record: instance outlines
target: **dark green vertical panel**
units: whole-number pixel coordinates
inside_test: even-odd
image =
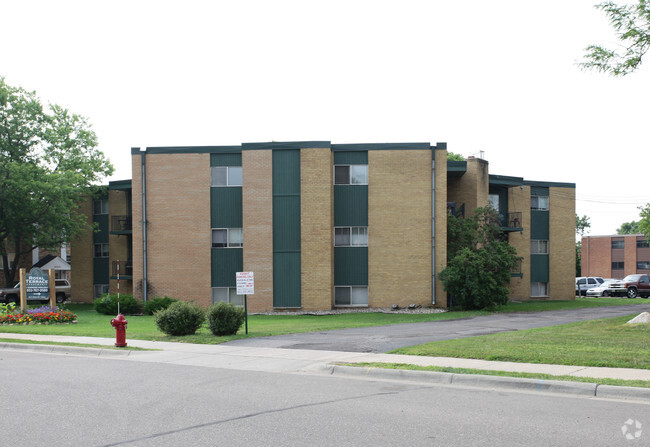
[[[549,195],[549,188],[547,187],[532,186],[531,189],[531,195],[536,196],[541,196],[548,197]]]
[[[334,164],[368,164],[368,151],[334,151]]]
[[[549,282],[549,255],[531,255],[531,282]]]
[[[368,185],[334,185],[334,226],[368,226]]]
[[[94,258],[93,267],[93,284],[109,284],[109,258]]]
[[[301,270],[301,266],[300,253],[274,253],[273,258],[273,267],[274,279],[273,290],[273,306],[277,308],[290,307],[301,307],[301,284],[300,280]]]
[[[109,215],[105,214],[99,215],[93,215],[93,222],[97,223],[99,231],[93,233],[93,243],[108,243],[109,231]]]
[[[499,196],[499,209],[498,211],[501,216],[507,217],[508,209],[508,189],[503,187],[491,186],[489,188],[489,194],[495,194]]]
[[[211,281],[212,287],[236,287],[236,272],[243,272],[243,250],[240,248],[212,248],[211,255],[211,262],[212,276]]]
[[[334,261],[335,265],[334,280],[334,285],[368,285],[368,247],[335,247],[334,252]]]
[[[301,235],[300,212],[300,150],[274,150],[272,158],[273,170],[272,174],[273,184],[273,247],[274,307],[301,307],[301,268],[300,239]]]
[[[241,153],[211,153],[210,156],[210,167],[219,166],[242,166],[242,158]]]
[[[549,240],[549,211],[543,211],[531,210],[531,240]]]
[[[210,187],[211,199],[211,228],[242,228],[243,224],[242,197],[242,187]]]

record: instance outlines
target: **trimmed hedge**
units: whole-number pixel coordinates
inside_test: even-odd
[[[230,335],[236,334],[244,322],[245,320],[245,313],[243,308],[237,307],[232,304],[223,302],[218,302],[211,306],[207,311],[208,325],[212,333],[217,336]]]
[[[118,311],[117,294],[104,294],[101,298],[94,300],[93,304],[96,311],[99,313],[107,315],[117,315]],[[128,314],[130,315],[142,313],[142,303],[134,298],[132,295],[125,294],[121,294],[119,300],[119,306],[121,314]]]
[[[165,334],[175,336],[181,336],[194,334],[203,324],[206,318],[206,312],[201,307],[194,303],[190,303],[185,301],[176,301],[167,308],[159,311],[154,314],[155,322],[158,328]]]

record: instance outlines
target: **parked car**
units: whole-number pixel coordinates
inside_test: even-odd
[[[608,297],[613,295],[612,286],[615,282],[616,283],[620,282],[620,280],[612,279],[605,279],[603,283],[595,287],[588,289],[585,296],[598,297]]]
[[[56,301],[58,303],[62,303],[70,298],[70,293],[71,289],[70,284],[67,279],[55,279]],[[12,287],[0,289],[0,301],[7,303],[14,302],[18,304],[20,303],[20,283],[19,283]],[[36,301],[40,302],[44,300],[28,298],[28,301],[32,302]]]
[[[648,298],[650,295],[650,275],[644,274],[633,274],[625,277],[624,279],[617,283],[612,285],[611,291],[614,296],[626,296],[629,298],[635,298],[639,296],[643,298]]]
[[[588,289],[593,288],[603,283],[604,279],[601,277],[576,277],[575,282],[575,289],[576,295],[585,296]]]

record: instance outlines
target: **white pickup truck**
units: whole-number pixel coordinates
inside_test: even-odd
[[[71,289],[70,284],[67,279],[55,279],[56,301],[58,303],[62,303],[70,298],[70,293]],[[13,302],[20,304],[20,282],[13,287],[0,289],[0,302],[8,303]],[[44,301],[39,299],[28,299],[28,302],[38,301],[39,302]]]

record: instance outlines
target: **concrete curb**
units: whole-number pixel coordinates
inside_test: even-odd
[[[437,384],[487,389],[519,390],[526,392],[541,392],[571,395],[575,396],[644,401],[650,401],[650,388],[644,388],[602,385],[593,383],[521,378],[512,377],[449,373],[430,371],[420,371],[334,365],[326,365],[320,371],[334,375],[425,384]]]
[[[19,351],[33,351],[58,354],[103,357],[118,357],[129,356],[132,351],[130,350],[119,350],[99,348],[83,347],[59,345],[32,344],[22,343],[9,343],[5,342],[0,344],[0,350],[5,349]]]

